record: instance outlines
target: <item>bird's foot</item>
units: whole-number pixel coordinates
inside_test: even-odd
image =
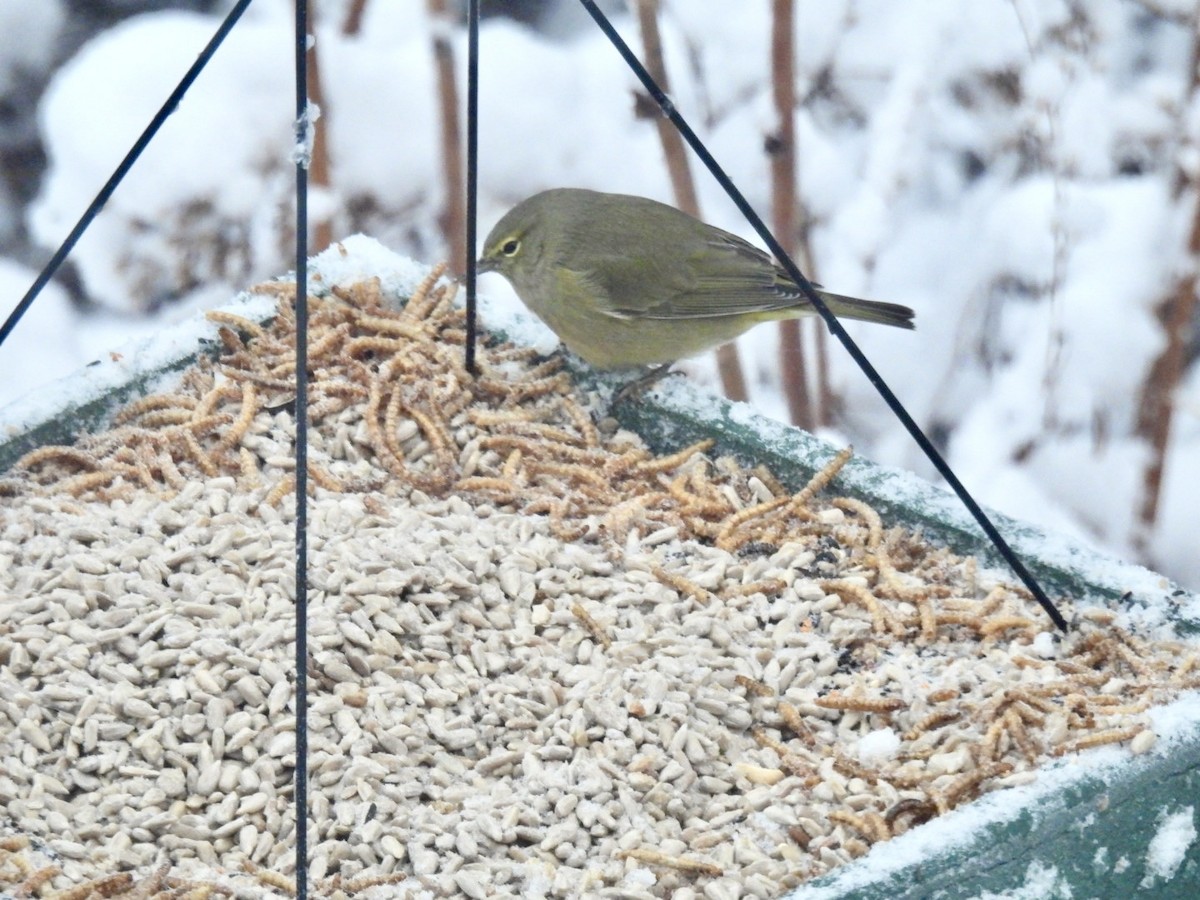
[[[614,396],[612,402],[613,406],[640,396],[664,378],[671,374],[670,367],[674,364],[669,362],[655,367],[648,372],[626,383]]]

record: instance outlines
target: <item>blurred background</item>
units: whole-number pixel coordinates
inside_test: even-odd
[[[916,333],[849,324],[851,333],[983,503],[1155,568],[1193,589],[1200,588],[1200,398],[1195,264],[1200,247],[1198,54],[1200,5],[1196,0],[744,0],[612,0],[604,5],[627,40],[668,83],[675,103],[806,272],[833,291],[910,305],[918,311]],[[166,126],[0,353],[0,406],[126,343],[292,267],[292,12],[290,0],[256,0]],[[230,0],[0,0],[0,237],[0,316],[8,314],[216,28]],[[462,0],[312,0],[315,46],[311,93],[322,111],[313,168],[312,248],[361,231],[418,260],[464,266],[462,191],[465,39]],[[654,196],[752,238],[729,200],[684,148],[576,0],[485,1],[481,34],[480,235],[513,203],[549,186],[577,186]],[[724,353],[681,365],[693,378],[782,420],[800,424],[880,462],[932,475],[929,465],[836,342],[810,321],[800,328],[760,326]],[[506,282],[488,275],[480,290],[515,304]]]

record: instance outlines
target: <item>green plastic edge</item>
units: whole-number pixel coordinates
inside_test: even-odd
[[[135,371],[120,383],[104,385],[104,377],[97,377],[97,369],[114,365],[107,361],[94,362],[61,380],[56,387],[62,390],[63,395],[78,398],[78,402],[67,402],[59,410],[46,409],[40,418],[29,417],[20,431],[13,433],[11,425],[4,421],[12,407],[0,408],[0,425],[7,430],[0,438],[0,477],[8,472],[19,459],[32,450],[45,446],[73,444],[80,437],[107,427],[115,413],[126,404],[153,391],[166,377],[182,372],[203,357],[215,359],[223,348],[219,340],[199,334],[192,323],[185,322],[171,329],[195,335],[190,344],[176,341],[176,352],[164,354],[158,363]],[[244,292],[221,310],[245,316],[257,298]],[[261,324],[269,320],[271,315],[250,316]]]
[[[1147,866],[1148,850],[1164,815],[1190,810],[1193,827],[1197,827],[1196,809],[1200,794],[1200,725],[1192,722],[1192,732],[1159,753],[1124,760],[1112,781],[1101,774],[1086,773],[1041,798],[1039,805],[1022,807],[1013,819],[992,822],[977,829],[965,843],[882,875],[871,873],[871,855],[788,894],[788,900],[823,900],[827,898],[854,898],[858,900],[895,900],[978,897],[988,892],[1008,895],[1023,888],[1032,870],[1053,868],[1056,891],[1048,895],[1075,898],[1195,898],[1200,896],[1200,844],[1193,840],[1169,880],[1154,874]],[[1005,792],[998,792],[974,802],[985,810]]]
[[[1142,891],[1146,851],[1164,809],[1177,809],[1200,802],[1200,727],[1198,723],[1190,735],[1174,743],[1168,756],[1154,754],[1129,761],[1114,784],[1097,775],[1086,775],[1045,798],[1037,809],[1022,809],[1015,818],[982,827],[968,843],[879,876],[870,875],[871,855],[788,894],[788,898],[854,898],[858,900],[971,897],[1021,889],[1032,863],[1054,866],[1073,898],[1131,897]],[[616,406],[612,411],[622,426],[638,432],[655,451],[667,452],[709,437],[716,441],[715,452],[731,454],[750,464],[765,463],[788,487],[799,488],[834,456],[839,449],[810,435],[747,411],[746,407],[698,393],[691,385],[677,385]],[[951,507],[957,499],[931,485],[916,490],[910,476],[854,456],[828,489],[871,502],[886,518],[906,522],[960,553],[973,553],[994,565],[1001,563],[965,516]],[[1043,560],[1030,551],[1047,537],[1037,528],[991,512],[993,521],[1048,590],[1109,603],[1132,590],[1138,602],[1169,603],[1190,596],[1161,576],[1081,548],[1069,549],[1068,560]],[[102,427],[118,408],[204,356],[216,357],[220,343],[201,338],[194,349],[133,375],[127,383],[99,391],[87,390],[87,369],[74,375],[84,399],[0,441],[0,474],[36,446],[71,443],[79,434]],[[1200,897],[1200,842],[1193,842],[1172,880],[1150,885],[1154,898]],[[571,365],[582,386],[610,391],[616,380]],[[1124,572],[1125,580],[1090,580],[1085,573],[1098,565],[1104,573]],[[1119,873],[1113,863],[1123,856],[1131,863]],[[1107,865],[1096,863],[1096,853],[1106,847]],[[1197,630],[1196,622],[1178,622],[1182,630]]]
[[[137,373],[126,384],[106,390],[80,403],[67,405],[58,414],[0,442],[0,473],[6,472],[26,453],[43,446],[72,444],[81,435],[98,430],[105,426],[115,411],[125,404],[147,393],[157,381],[171,374],[184,371],[203,354],[216,358],[219,346],[214,342],[205,342],[210,346],[157,368]]]

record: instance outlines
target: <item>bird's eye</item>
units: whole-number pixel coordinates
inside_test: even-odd
[[[520,241],[515,238],[509,238],[501,247],[501,252],[506,256],[512,257],[518,252],[520,245]]]

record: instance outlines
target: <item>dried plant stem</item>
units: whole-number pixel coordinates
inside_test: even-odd
[[[808,213],[797,193],[795,112],[797,108],[794,33],[795,0],[772,0],[773,20],[771,54],[773,99],[778,123],[776,130],[766,141],[766,150],[771,162],[774,234],[787,246],[795,247],[793,252],[802,271],[813,278],[814,270]],[[826,330],[815,318],[809,327],[802,319],[779,322],[780,356],[783,387],[792,423],[809,430],[831,422],[834,403],[830,384]],[[809,367],[806,363],[803,337],[806,332],[814,334],[815,392],[809,378]]]
[[[331,176],[328,143],[326,137],[327,129],[316,122],[313,126],[315,130],[311,161],[309,165],[309,184],[325,193],[331,189]],[[328,117],[329,111],[322,87],[319,46],[316,42],[311,46],[307,71],[307,91],[311,103],[321,110],[324,117]],[[310,238],[309,252],[315,254],[327,249],[332,242],[333,229],[330,216],[327,211],[314,221]],[[312,0],[307,0],[309,21],[315,21]]]
[[[452,269],[459,272],[465,271],[468,264],[468,249],[465,244],[466,217],[465,204],[465,167],[462,135],[459,123],[459,102],[453,51],[446,29],[434,28],[433,49],[438,89],[445,203],[439,222],[448,248]],[[447,0],[428,0],[428,10],[434,21],[447,21],[450,16]]]
[[[749,395],[736,343],[730,342],[719,347],[716,352],[718,367],[724,394],[730,399],[736,401],[746,401]]]
[[[664,116],[655,116],[655,122],[660,138],[676,204],[682,210],[696,217],[700,215],[695,187],[682,138],[671,122]],[[669,93],[670,89],[664,62],[660,35],[657,22],[659,0],[637,0],[636,6],[643,42],[646,68],[665,92]],[[748,392],[742,367],[735,342],[730,342],[717,349],[718,368],[724,393],[732,400],[741,401],[748,399]]]
[[[1186,370],[1190,325],[1196,313],[1198,284],[1194,266],[1200,258],[1200,191],[1197,191],[1187,250],[1192,264],[1158,308],[1158,316],[1164,331],[1165,342],[1161,352],[1151,365],[1142,388],[1135,431],[1150,444],[1151,454],[1143,474],[1143,490],[1138,515],[1139,525],[1134,544],[1144,553],[1158,519],[1163,477],[1174,411],[1174,394]],[[1200,90],[1200,32],[1193,32],[1188,98],[1183,108],[1188,108]],[[1175,189],[1176,199],[1181,198],[1189,190],[1198,188],[1195,181],[1180,170],[1177,174]]]
[[[657,115],[654,120],[662,146],[676,204],[682,210],[698,218],[700,214],[694,182],[682,137],[672,123],[665,116]],[[659,0],[637,0],[636,6],[643,42],[646,67],[657,83],[669,94],[670,89],[666,71],[657,19]]]
[[[350,0],[343,25],[343,33],[348,36],[353,36],[360,33],[367,0]]]
[[[1187,333],[1196,309],[1197,278],[1193,273],[1180,279],[1171,293],[1158,308],[1158,315],[1165,333],[1165,343],[1161,352],[1152,364],[1142,388],[1136,431],[1150,444],[1151,456],[1143,473],[1143,489],[1139,514],[1140,533],[1135,540],[1143,551],[1158,518],[1163,478],[1174,409],[1173,395],[1186,369]],[[1196,218],[1189,244],[1189,252],[1194,255],[1200,252],[1200,198],[1196,206]]]
[[[773,229],[779,240],[786,245],[791,244],[798,232],[798,219],[796,183],[794,110],[796,105],[794,59],[794,0],[774,0],[771,57],[773,98],[778,122],[775,133],[768,136],[764,146],[770,160],[772,184],[772,207]],[[792,423],[810,431],[818,424],[812,403],[799,320],[785,320],[778,323],[780,346],[780,369],[783,389]],[[808,261],[801,260],[802,267],[809,273]]]
[[[817,421],[823,425],[832,424],[833,413],[835,402],[830,379],[827,330],[823,323],[813,320],[813,328],[816,354],[815,359],[817,378]],[[806,246],[808,242],[808,230],[806,226],[801,233],[801,239]],[[811,257],[811,253],[806,254]]]

